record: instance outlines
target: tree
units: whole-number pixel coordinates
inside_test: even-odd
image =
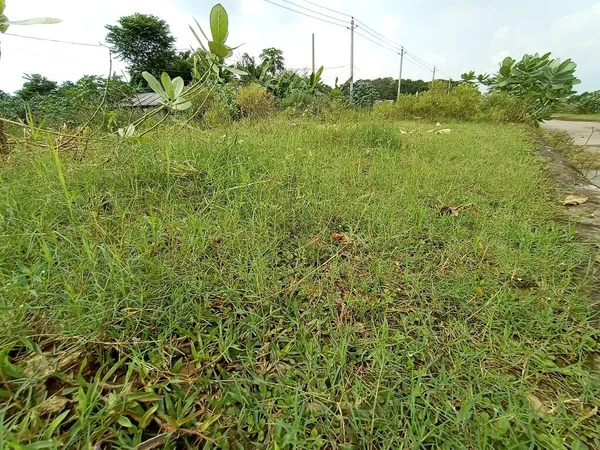
[[[575,93],[573,86],[581,82],[574,75],[577,65],[571,60],[550,59],[551,53],[541,55],[537,54],[531,55],[524,55],[520,62],[508,57],[501,62],[499,71],[491,80],[490,84],[493,91],[505,92],[511,96],[518,98],[524,101],[530,111],[530,117],[537,121],[548,120],[553,113],[563,107],[568,97]]]
[[[262,68],[267,67],[267,72],[274,76],[280,72],[284,71],[285,67],[284,63],[285,59],[283,56],[283,51],[275,48],[268,48],[263,50],[260,56]]]
[[[390,77],[384,78],[378,78],[372,81],[373,87],[377,90],[378,94],[378,100],[396,100],[397,96],[398,80]]]
[[[186,64],[188,53],[177,53],[175,46],[175,39],[171,32],[169,25],[163,20],[155,16],[137,13],[132,15],[121,17],[116,25],[106,25],[107,33],[106,40],[111,46],[112,50],[120,59],[128,64],[128,68],[133,83],[138,83],[142,81],[142,72],[146,71],[159,78],[164,71],[173,76],[181,76],[185,79],[191,79],[191,63]]]
[[[58,84],[39,74],[31,74],[24,77],[26,81],[21,89],[15,93],[24,100],[29,100],[36,96],[46,96],[56,92],[58,88]]]

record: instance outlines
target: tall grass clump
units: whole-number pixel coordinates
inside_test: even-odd
[[[434,85],[432,89],[419,95],[401,95],[395,103],[384,103],[376,105],[376,112],[383,118],[398,120],[425,119],[432,121],[450,120],[481,121],[499,122],[503,123],[512,122],[526,122],[528,118],[527,111],[522,100],[500,92],[486,95],[482,95],[475,86],[468,84],[461,84],[449,90],[447,83],[441,82]]]
[[[252,119],[263,118],[267,117],[275,112],[276,108],[276,104],[272,94],[269,93],[267,89],[257,84],[254,84],[240,88],[237,94],[237,103],[243,117]]]

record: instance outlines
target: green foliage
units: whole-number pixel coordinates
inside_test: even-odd
[[[486,74],[482,74],[476,75],[474,71],[470,71],[461,75],[461,83],[466,84],[475,85],[480,84],[485,86],[489,86],[492,81],[490,75]]]
[[[398,120],[421,118],[432,121],[451,120],[470,120],[496,122],[524,122],[529,120],[526,106],[522,100],[504,93],[496,92],[489,95],[482,96],[476,86],[469,84],[460,84],[448,92],[448,85],[446,81],[440,81],[433,84],[433,89],[419,96],[403,95],[394,104],[386,103],[377,105],[377,111],[385,118],[392,118]]]
[[[528,107],[522,99],[510,95],[504,92],[492,92],[483,96],[479,109],[478,119],[487,121],[505,123],[518,123],[531,121],[529,114]]]
[[[528,105],[532,119],[539,121],[550,119],[553,113],[561,109],[569,96],[575,93],[572,87],[580,82],[574,75],[577,65],[569,59],[562,61],[558,59],[551,59],[551,53],[541,55],[537,54],[531,55],[526,55],[518,62],[512,58],[508,57],[500,64],[500,69],[491,82],[491,90],[504,92],[521,99]]]
[[[163,72],[160,83],[152,74],[143,71],[142,75],[152,90],[160,96],[162,104],[168,108],[177,111],[183,111],[190,108],[192,104],[184,95],[185,84],[182,78],[178,77],[172,80],[166,72]]]
[[[354,90],[352,95],[351,95],[349,100],[351,105],[363,108],[366,107],[372,107],[378,98],[378,93],[377,91],[371,82],[364,80],[360,80],[354,84]]]
[[[247,118],[254,119],[267,117],[275,111],[276,107],[275,101],[273,97],[266,88],[256,84],[245,86],[240,89],[237,94],[237,103],[240,109],[242,116]]]
[[[283,51],[276,48],[268,48],[263,50],[260,56],[261,62],[262,67],[266,67],[267,72],[274,77],[285,69],[285,59],[283,56]]]
[[[321,66],[315,73],[311,73],[311,75],[309,76],[307,89],[310,94],[314,94],[317,93],[317,89],[321,83],[321,78],[324,70],[324,66]]]
[[[29,74],[24,77],[26,81],[21,89],[16,92],[19,97],[26,101],[30,100],[36,96],[45,96],[50,95],[56,92],[59,84],[39,74]]]
[[[228,124],[241,118],[241,113],[237,103],[237,92],[236,87],[231,84],[226,84],[218,83],[213,81],[205,85],[203,90],[192,100],[193,106],[193,111],[197,121],[212,128],[218,126]]]
[[[214,78],[218,83],[225,83],[233,81],[235,79],[234,75],[243,76],[247,74],[231,66],[225,64],[225,60],[232,56],[234,48],[229,47],[226,43],[229,35],[229,21],[227,13],[225,9],[221,4],[217,4],[212,9],[210,15],[210,23],[212,39],[208,37],[198,22],[199,21],[195,21],[199,32],[203,35],[207,42],[206,46],[196,30],[190,26],[190,29],[201,47],[193,54],[194,76],[195,81],[203,80],[204,81],[210,78]]]
[[[106,40],[111,46],[112,51],[122,60],[126,63],[133,83],[137,84],[143,81],[142,72],[147,71],[157,78],[165,71],[173,76],[181,76],[186,82],[191,79],[191,63],[186,59],[187,53],[178,53],[175,48],[175,39],[171,32],[169,25],[164,20],[152,15],[136,13],[132,15],[121,17],[116,25],[106,25],[107,33]]]
[[[58,127],[64,124],[71,125],[79,125],[85,123],[92,115],[104,100],[102,114],[96,118],[95,125],[105,125],[109,112],[120,109],[124,100],[132,95],[134,91],[130,84],[123,81],[117,76],[107,80],[97,76],[85,76],[75,82],[66,82],[60,85],[39,75],[32,75],[15,97],[5,94],[0,96],[0,116],[13,120],[25,120],[27,111],[31,111],[32,116],[38,121],[43,121],[47,126]]]
[[[568,102],[575,106],[575,111],[580,114],[591,114],[600,113],[600,91],[596,91],[594,92],[586,92],[582,94],[572,96]]]
[[[384,78],[378,78],[371,81],[372,85],[376,90],[378,94],[378,100],[396,100],[397,96],[398,80],[390,77]],[[406,92],[404,88],[402,92]]]
[[[556,224],[555,191],[524,127],[453,122],[450,135],[429,134],[430,122],[384,122],[376,112],[359,108],[340,111],[332,121],[269,119],[209,130],[168,126],[144,138],[124,142],[116,153],[114,140],[98,143],[81,162],[64,152],[26,150],[19,144],[0,166],[0,441],[6,450],[53,449],[340,449],[573,449],[582,441],[592,450],[600,436],[598,358],[597,306],[572,271],[589,260],[588,246],[577,243],[569,224]],[[441,205],[466,206],[458,216],[440,214]]]

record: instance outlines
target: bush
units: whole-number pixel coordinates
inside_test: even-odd
[[[285,113],[293,117],[301,116],[324,117],[326,111],[330,108],[331,102],[330,97],[323,95],[315,95],[302,91],[293,91],[292,93],[279,102],[280,107],[285,111]]]
[[[241,114],[236,102],[236,89],[234,85],[228,84],[215,84],[211,85],[207,85],[205,89],[201,90],[192,100],[193,106],[190,110],[190,114],[195,114],[196,119],[210,127],[223,125],[239,119]]]
[[[498,122],[522,122],[528,120],[527,110],[523,101],[507,94],[499,92],[484,96],[473,86],[467,85],[460,85],[448,92],[447,83],[445,89],[435,88],[419,96],[402,95],[395,104],[385,103],[377,105],[376,110],[382,118],[400,120],[423,118],[433,121],[439,121],[445,119],[468,120],[478,120]]]
[[[578,113],[585,114],[589,114],[600,113],[600,91],[593,92],[587,92],[581,95],[579,99],[575,105]]]
[[[372,83],[368,81],[360,80],[355,84],[353,93],[350,98],[351,105],[361,107],[372,107],[377,100],[379,95]]]
[[[243,117],[252,118],[259,118],[266,117],[273,113],[276,109],[274,98],[265,88],[257,84],[253,84],[240,89],[237,94],[237,104],[239,107]]]
[[[529,120],[528,109],[524,101],[520,99],[503,92],[495,92],[484,96],[479,107],[479,111],[478,118],[482,120],[488,120],[494,122],[500,122],[504,123],[515,122],[524,122]]]

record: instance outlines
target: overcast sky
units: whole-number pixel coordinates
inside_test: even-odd
[[[600,0],[431,0],[425,1],[357,0],[310,0],[324,6],[353,15],[372,29],[407,48],[422,60],[440,67],[440,77],[458,79],[464,71],[494,72],[500,60],[509,55],[519,59],[524,53],[552,51],[556,57],[573,58],[579,67],[577,74],[582,81],[579,91],[600,90]],[[275,47],[283,49],[287,67],[304,68],[311,65],[311,34],[316,33],[317,65],[326,66],[325,81],[332,84],[337,76],[343,83],[350,75],[350,30],[300,15],[272,5],[263,0],[222,0],[230,16],[230,46],[244,44],[238,51],[257,56],[264,47]],[[95,44],[105,41],[105,24],[114,24],[121,16],[139,12],[157,15],[167,21],[177,39],[177,47],[183,49],[195,43],[188,26],[194,17],[205,25],[214,0],[104,0],[100,2],[88,0],[7,0],[6,15],[13,20],[50,15],[64,20],[60,25],[11,27],[8,33]],[[0,89],[10,93],[22,86],[24,73],[40,73],[56,81],[75,80],[85,74],[106,75],[109,67],[108,50],[100,47],[86,47],[25,39],[1,34],[2,56],[0,62]],[[356,35],[355,62],[357,79],[389,76],[398,77],[399,56]],[[432,73],[406,61],[403,78],[431,79]],[[311,9],[317,8],[301,0],[288,0]],[[373,38],[360,24],[357,32]],[[344,16],[322,10],[326,14],[344,20]],[[117,62],[114,68],[118,73],[126,66]],[[294,7],[282,0],[272,0],[288,7]]]

